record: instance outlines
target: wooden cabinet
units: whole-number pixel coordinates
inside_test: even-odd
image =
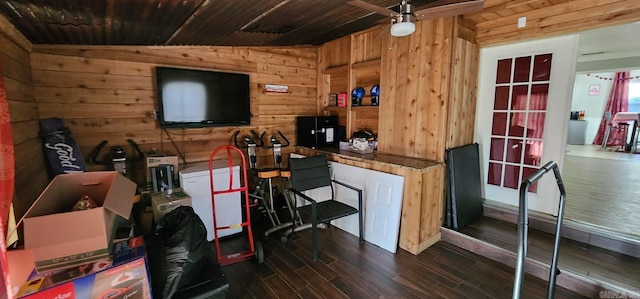
[[[413,254],[418,254],[441,239],[440,229],[443,215],[444,163],[415,158],[377,153],[365,155],[358,154],[346,151],[332,150],[315,150],[303,147],[296,147],[295,152],[302,155],[309,156],[319,154],[326,154],[328,160],[338,163],[395,175],[403,177],[402,204],[400,219],[400,228],[398,242],[399,247]],[[380,229],[376,228],[375,232],[380,232]]]

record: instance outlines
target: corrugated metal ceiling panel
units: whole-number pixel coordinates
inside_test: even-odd
[[[280,45],[318,44],[365,29],[385,21],[386,17],[349,4],[344,0],[126,0],[0,0],[0,12],[34,44],[122,45]],[[413,0],[413,4],[416,8],[462,1],[458,0]],[[399,0],[365,0],[372,4],[397,10]]]

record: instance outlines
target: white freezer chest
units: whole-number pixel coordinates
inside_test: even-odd
[[[181,186],[192,198],[192,205],[196,214],[201,218],[207,230],[207,240],[210,241],[214,240],[213,212],[212,205],[209,172],[209,161],[186,165],[187,166],[179,172],[179,177]],[[215,196],[216,216],[218,227],[233,225],[238,225],[242,223],[241,199],[241,192],[219,194]],[[213,172],[215,191],[224,190],[228,188],[230,179],[228,161],[224,160],[215,160]],[[240,188],[240,175],[239,166],[233,166],[233,188]],[[218,236],[222,237],[238,233],[242,231],[242,226],[237,228],[218,230]]]

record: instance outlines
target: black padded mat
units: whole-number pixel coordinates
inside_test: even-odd
[[[446,181],[447,185],[446,192],[446,203],[445,226],[456,230],[460,230],[472,221],[482,216],[483,212],[483,201],[481,187],[482,182],[480,172],[479,148],[477,143],[467,145],[446,150]]]

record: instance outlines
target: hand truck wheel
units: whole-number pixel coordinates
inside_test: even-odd
[[[284,234],[282,236],[281,234],[280,241],[282,243],[287,243],[288,241],[288,236]]]
[[[264,254],[263,247],[261,242],[256,242],[254,243],[255,249],[254,262],[256,262],[258,264],[262,264],[264,261]]]

